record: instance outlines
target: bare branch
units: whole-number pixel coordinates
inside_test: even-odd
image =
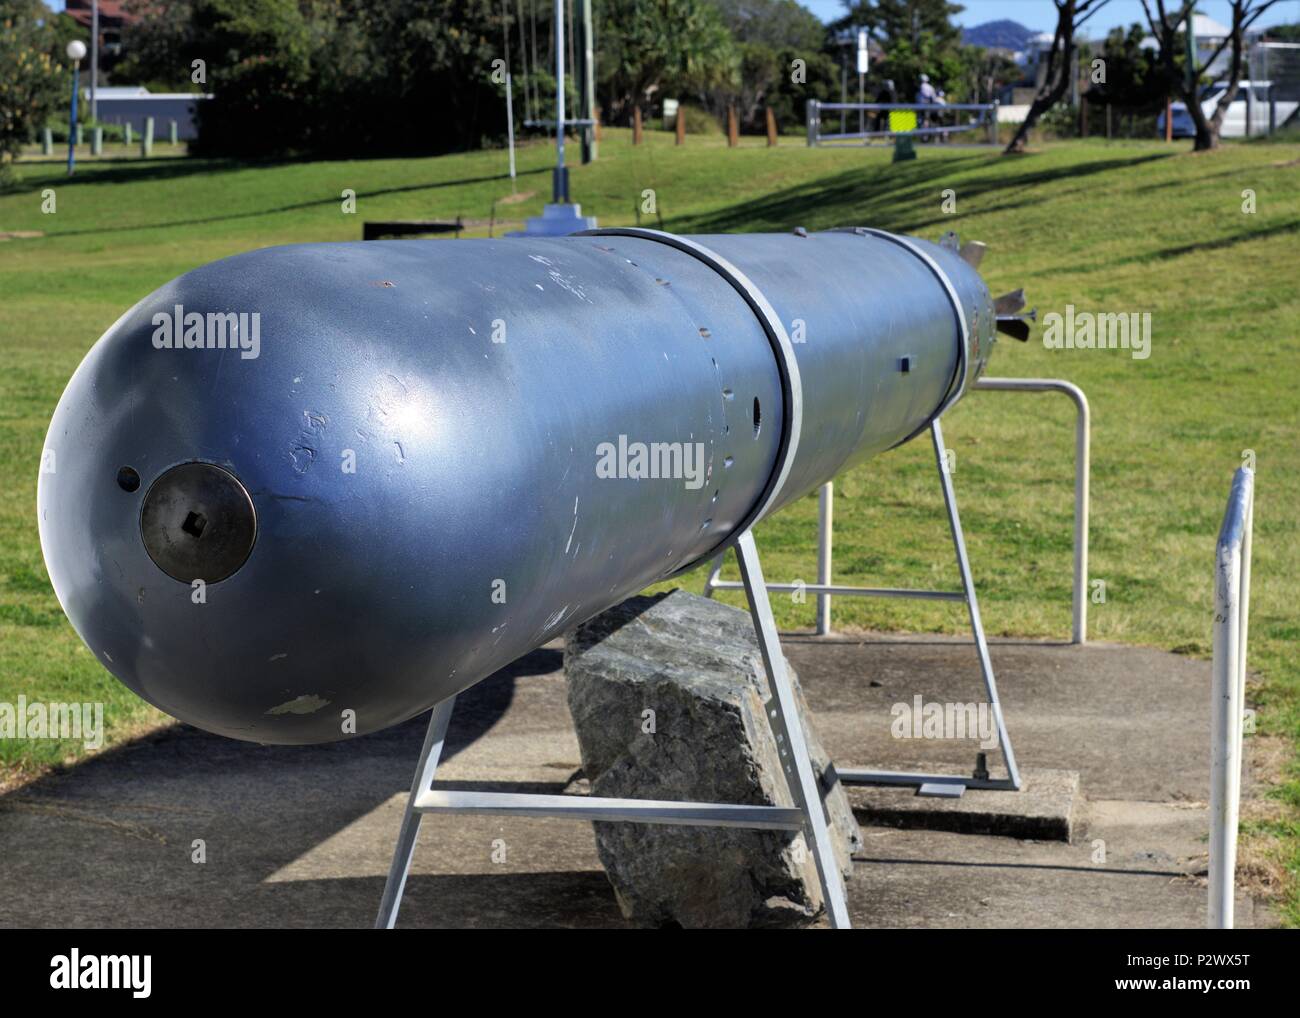
[[[1079,8],[1079,12],[1082,16],[1078,17],[1075,22],[1075,26],[1076,30],[1080,27],[1096,13],[1104,7],[1109,0],[1102,0],[1101,4],[1097,7],[1086,13],[1083,12],[1084,8]]]

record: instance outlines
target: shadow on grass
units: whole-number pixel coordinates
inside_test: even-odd
[[[341,201],[338,196],[329,197],[272,207],[218,215],[167,221],[53,231],[49,231],[35,241],[65,237],[86,236],[189,227],[243,219],[250,219],[332,205]],[[507,180],[511,177],[508,173],[479,177],[399,186],[356,192],[357,199],[367,199],[397,194],[436,190],[444,188]],[[549,166],[535,169],[518,171],[517,178],[551,172]],[[123,179],[134,181],[151,178],[148,173],[141,175],[132,173],[123,175]],[[220,168],[246,168],[249,164],[231,163]],[[23,190],[34,191],[43,181]],[[157,174],[159,180],[168,174]],[[99,182],[103,177],[96,177],[94,182]]]
[[[943,215],[917,217],[912,203],[921,197],[934,198],[936,186],[950,182],[955,171],[969,170],[975,165],[1002,168],[1003,172],[961,182],[959,192],[962,200],[1026,189],[1060,180],[1082,179],[1171,157],[1172,153],[1160,153],[1131,158],[1099,160],[1034,170],[1029,156],[1003,162],[1001,156],[974,155],[942,160],[921,160],[877,169],[873,174],[857,168],[779,191],[765,198],[749,199],[704,215],[673,218],[671,229],[682,232],[737,232],[805,226],[813,230],[842,225],[850,220],[899,231],[915,230],[945,219]],[[1018,198],[999,207],[1010,211],[1033,202]]]

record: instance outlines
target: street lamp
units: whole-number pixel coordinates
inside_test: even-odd
[[[86,55],[87,49],[84,43],[79,40],[72,40],[67,45],[66,52],[74,67],[73,87],[72,91],[69,128],[67,173],[70,177],[74,173],[75,163],[75,151],[79,81],[79,63]]]

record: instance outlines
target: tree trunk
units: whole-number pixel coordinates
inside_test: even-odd
[[[1016,154],[1025,152],[1029,134],[1042,115],[1052,108],[1060,99],[1068,86],[1074,46],[1074,0],[1058,6],[1058,21],[1042,89],[1036,95],[1024,122],[1020,125],[1003,154]],[[1057,63],[1059,58],[1062,62],[1057,74]]]

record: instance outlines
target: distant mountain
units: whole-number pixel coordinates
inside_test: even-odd
[[[963,29],[963,40],[966,44],[990,48],[1002,48],[1014,51],[1027,50],[1029,41],[1038,33],[1008,18],[984,23],[969,29]]]

